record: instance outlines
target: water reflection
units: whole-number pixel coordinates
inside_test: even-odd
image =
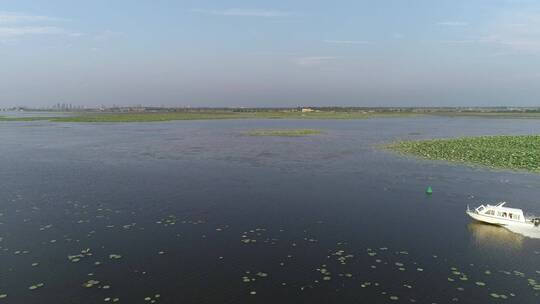
[[[525,237],[519,234],[514,233],[504,228],[499,226],[475,222],[468,223],[468,229],[471,233],[472,238],[471,239],[475,246],[482,248],[492,248],[509,250],[521,250],[522,248]]]

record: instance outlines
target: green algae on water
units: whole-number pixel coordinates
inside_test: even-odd
[[[321,134],[321,130],[307,129],[262,129],[260,130],[255,130],[248,132],[248,135],[255,136],[269,136],[290,137],[297,137]]]
[[[493,168],[519,170],[524,170],[532,172],[540,173],[540,135],[523,135],[521,136],[492,136],[466,137],[450,139],[440,139],[416,141],[404,141],[395,143],[388,146],[388,148],[401,152],[416,155],[428,159],[441,160],[481,165]]]

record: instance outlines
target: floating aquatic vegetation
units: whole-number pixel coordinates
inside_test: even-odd
[[[145,259],[153,259],[152,263],[166,263],[159,259],[154,259],[156,254],[165,254],[164,250],[181,254],[181,250],[174,250],[174,241],[183,246],[189,243],[175,237],[181,233],[186,241],[206,233],[209,241],[233,240],[232,249],[242,248],[242,253],[235,255],[236,251],[211,252],[200,256],[224,266],[224,261],[216,261],[224,256],[233,264],[240,262],[240,267],[256,270],[237,276],[242,282],[237,281],[232,284],[244,286],[238,291],[247,296],[253,291],[258,295],[265,295],[278,287],[286,292],[321,288],[329,292],[349,291],[353,288],[363,288],[362,292],[373,302],[416,302],[406,294],[418,294],[433,284],[447,284],[449,293],[442,295],[431,294],[423,298],[427,303],[445,303],[458,300],[455,296],[467,288],[468,292],[479,291],[478,299],[490,301],[490,292],[496,293],[500,300],[514,296],[503,290],[519,290],[518,284],[525,285],[527,293],[515,299],[524,303],[539,285],[529,273],[517,270],[501,271],[493,269],[492,278],[484,276],[489,266],[475,266],[469,263],[454,263],[452,269],[449,261],[452,257],[441,255],[438,260],[430,260],[439,257],[431,252],[422,252],[417,257],[418,249],[380,247],[380,244],[373,244],[371,248],[359,247],[357,243],[351,243],[331,241],[331,247],[324,247],[329,240],[326,235],[320,238],[313,230],[294,231],[287,229],[287,233],[279,233],[275,230],[259,228],[249,230],[244,227],[233,227],[227,231],[228,226],[213,222],[205,227],[188,227],[180,225],[174,217],[150,217],[150,222],[142,221],[151,227],[145,233],[162,233],[159,238],[169,242],[140,248],[129,261],[130,265],[115,264],[115,270],[133,272],[139,275],[149,273],[146,277],[154,279],[151,269],[136,263]],[[74,272],[86,269],[82,274],[88,276],[71,282],[80,292],[97,295],[99,300],[109,303],[114,301],[112,292],[125,292],[123,283],[118,283],[111,277],[110,285],[104,285],[104,275],[111,269],[91,267],[101,265],[99,259],[89,258],[92,254],[103,261],[103,267],[108,266],[107,257],[110,252],[129,250],[99,239],[103,234],[126,233],[135,238],[142,230],[143,224],[116,225],[115,232],[105,228],[105,221],[94,227],[85,226],[60,237],[63,228],[55,224],[54,229],[43,234],[58,233],[55,237],[62,243],[69,237],[74,241],[67,246],[77,246],[62,254],[76,252],[68,260],[77,259],[85,264],[67,268]],[[267,266],[256,266],[261,255],[245,260],[242,254],[264,254],[268,259],[268,264],[278,269],[269,273],[261,271]],[[144,298],[147,303],[155,303],[158,299],[147,290],[137,296],[140,302]],[[25,266],[39,261],[19,256]],[[278,242],[269,231],[275,231],[279,238],[278,246],[263,246]],[[77,254],[77,247],[92,246],[92,250],[85,249]],[[32,295],[46,298],[48,294],[37,291]],[[95,235],[96,239],[87,241],[83,239],[85,235]],[[51,250],[60,252],[61,246],[46,246]],[[155,223],[155,218],[164,218],[158,227]],[[238,242],[240,234],[242,243],[246,238],[251,246]],[[118,252],[110,255],[110,259],[120,258]],[[443,281],[447,276],[453,281],[452,285]],[[41,244],[47,244],[50,238],[41,239]],[[122,223],[134,221],[121,217]],[[196,220],[188,223],[195,225],[201,224]],[[47,271],[40,267],[33,272]],[[503,285],[504,280],[516,283]],[[465,292],[459,299],[464,302]],[[24,248],[18,247],[21,256]],[[28,247],[37,253],[36,247]],[[129,273],[124,273],[129,282]],[[15,296],[10,290],[10,299]],[[7,254],[15,252],[11,248]],[[87,273],[93,269],[95,274]],[[126,241],[120,236],[119,241]],[[415,277],[424,278],[416,281]],[[6,238],[4,244],[11,240]],[[479,267],[473,270],[468,267]],[[312,271],[318,266],[317,272]],[[380,280],[380,286],[375,280]],[[46,285],[52,285],[48,280]]]
[[[520,277],[525,277],[525,274],[523,272],[515,271],[514,269],[513,274]]]
[[[122,228],[128,230],[132,228],[137,224],[135,223],[130,223],[132,224],[123,225]]]
[[[204,220],[185,220],[181,221],[182,224],[186,224],[197,225],[204,224],[207,222]]]
[[[340,264],[345,265],[347,262],[347,260],[351,259],[355,256],[352,254],[345,254],[347,253],[343,250],[339,250],[333,253],[332,252],[332,256],[336,257],[336,259]]]
[[[540,284],[538,284],[538,282],[534,279],[531,278],[527,279],[529,285],[532,286],[533,290],[538,291],[536,290],[540,290]]]
[[[159,224],[165,227],[176,225],[176,224],[178,220],[176,216],[174,215],[170,215],[165,218],[161,219],[157,221],[156,220],[156,224]],[[183,223],[185,223],[184,221]]]
[[[122,255],[116,254],[109,254],[109,259],[115,260],[123,258],[122,257]]]
[[[325,276],[329,276],[331,273],[327,270],[326,265],[322,265],[322,267],[321,268],[317,268],[316,271],[320,272],[321,274]]]
[[[160,294],[156,294],[152,296],[148,296],[144,298],[144,301],[151,303],[155,303],[160,299],[161,295]]]
[[[44,286],[44,283],[38,283],[33,285],[32,285],[27,289],[31,290],[35,290]]]
[[[504,294],[490,293],[490,295],[491,297],[499,299],[499,298],[503,299],[507,299],[509,298],[505,295]]]
[[[309,243],[314,243],[318,242],[318,240],[313,238],[304,238],[304,241],[311,242]]]
[[[91,288],[100,283],[100,281],[94,280],[88,280],[87,282],[83,283],[83,286],[86,288]]]
[[[442,139],[419,141],[406,141],[397,143],[389,146],[390,148],[403,152],[412,154],[431,159],[436,159],[477,164],[499,168],[526,170],[536,172],[540,172],[540,154],[536,152],[540,150],[540,135],[531,135],[529,136],[493,136],[469,137],[450,139]]]
[[[119,302],[120,299],[118,298],[113,298],[108,297],[104,298],[104,301],[107,302]]]
[[[251,271],[245,271],[245,272],[247,275],[242,277],[242,281],[245,283],[253,282],[257,280],[257,276],[259,278],[267,278],[268,276],[268,274],[264,272],[260,272],[260,271],[255,274],[255,275],[251,277],[247,276],[248,275],[251,274]]]
[[[54,225],[50,224],[48,225],[46,225],[39,228],[40,231],[43,231],[49,229]]]
[[[80,253],[81,254],[72,255],[68,255],[68,260],[75,263],[86,257],[88,257],[94,255],[90,252],[90,248],[86,248],[88,249],[81,250]]]
[[[292,137],[305,136],[319,134],[322,132],[318,130],[306,129],[275,129],[273,130],[255,130],[248,133],[248,135],[255,136],[279,136]]]

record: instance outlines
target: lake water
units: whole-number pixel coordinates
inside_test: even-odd
[[[540,240],[517,235],[504,229],[471,222],[464,212],[468,204],[474,206],[484,202],[506,201],[529,212],[540,214],[540,175],[462,166],[398,155],[381,149],[380,145],[401,139],[422,139],[470,135],[539,134],[540,120],[424,117],[332,121],[276,120],[175,121],[163,123],[85,124],[39,122],[0,122],[0,296],[0,303],[278,303],[536,303],[540,302]],[[247,131],[268,128],[311,128],[323,130],[324,134],[298,138],[246,136]],[[433,187],[433,196],[424,194],[427,185]]]

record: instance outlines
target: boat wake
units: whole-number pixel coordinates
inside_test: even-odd
[[[527,227],[519,226],[510,225],[503,227],[513,232],[522,235],[526,237],[536,239],[540,239],[540,228],[538,227]]]

